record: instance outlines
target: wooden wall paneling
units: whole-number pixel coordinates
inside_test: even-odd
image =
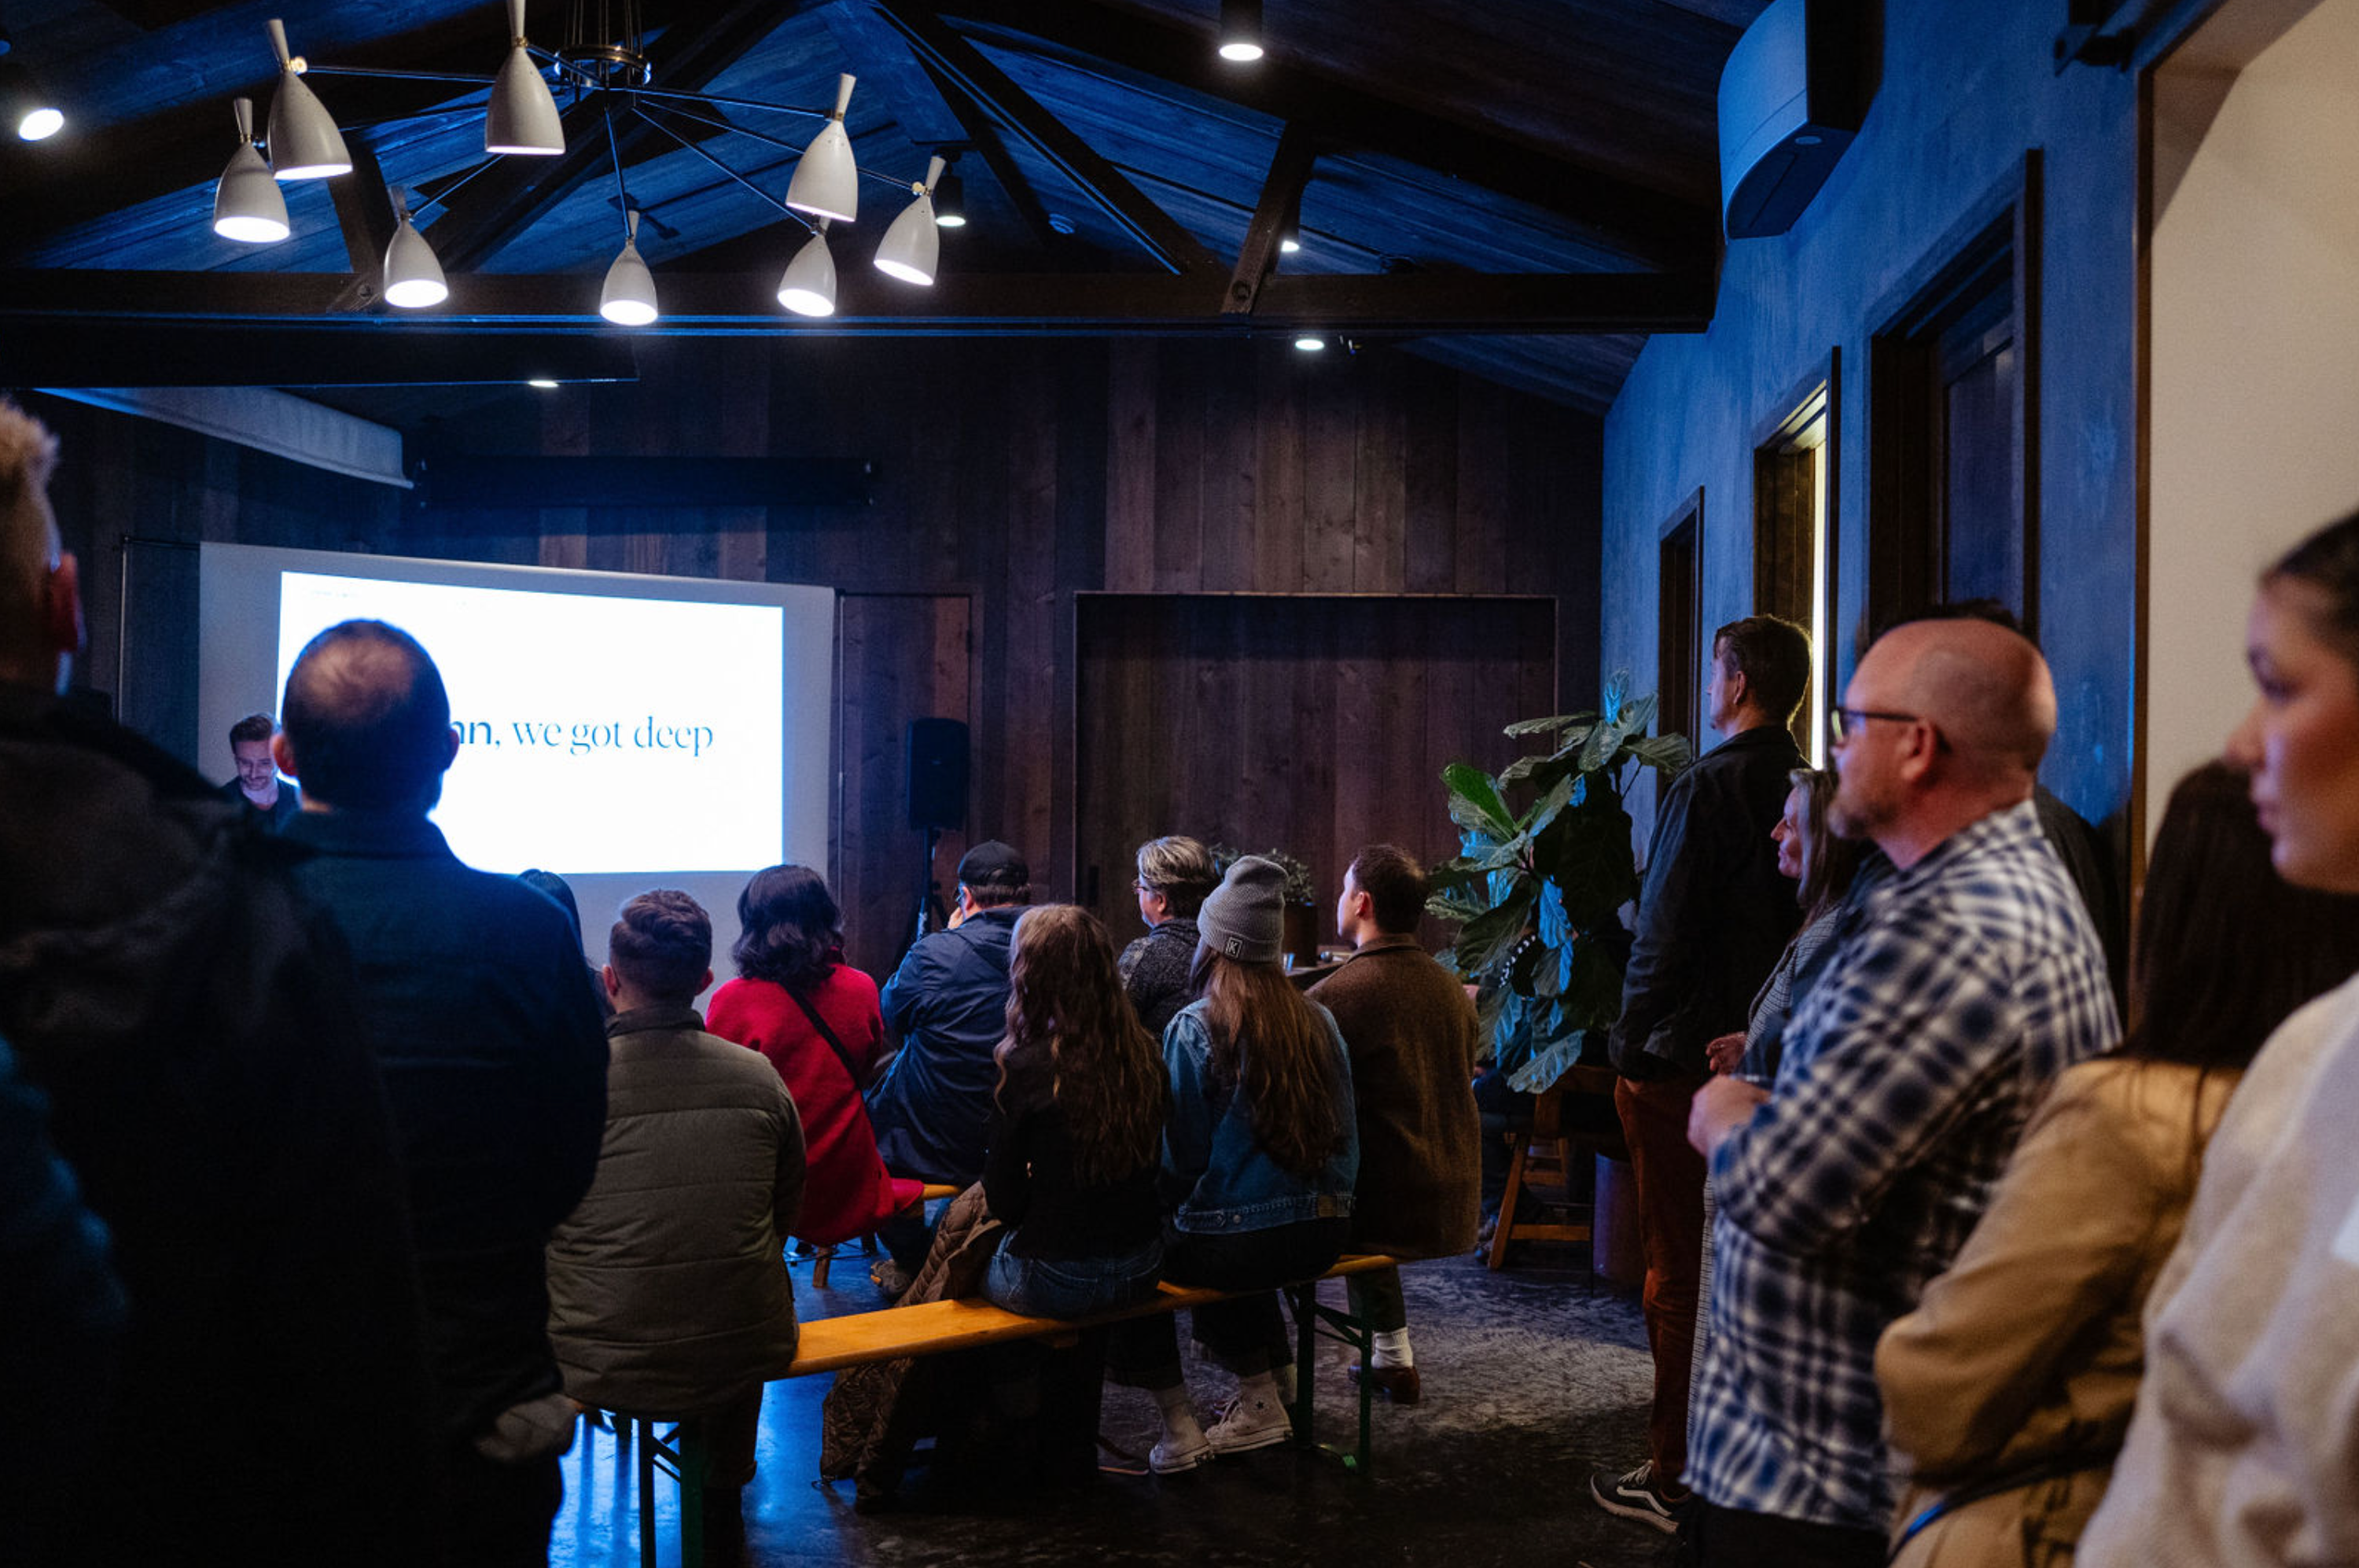
[[[1263,593],[1294,593],[1305,584],[1306,454],[1305,372],[1297,351],[1259,344],[1253,362],[1257,387],[1256,473],[1256,476],[1252,585]]]
[[[1451,592],[1456,581],[1456,524],[1459,447],[1457,376],[1424,377],[1414,388],[1406,423],[1404,488],[1404,589],[1414,593]]]
[[[1203,512],[1205,487],[1208,359],[1206,344],[1180,342],[1158,343],[1156,402],[1155,495],[1152,585],[1160,591],[1184,593],[1203,588]]]
[[[1494,593],[1511,589],[1504,568],[1508,522],[1505,517],[1506,468],[1517,457],[1507,424],[1509,396],[1483,384],[1467,381],[1459,397],[1455,591],[1461,593]]]
[[[1386,742],[1386,719],[1399,693],[1390,680],[1430,637],[1430,615],[1415,601],[1389,602],[1362,598],[1334,604],[1329,613],[1337,629],[1332,667],[1335,783],[1325,853],[1311,857],[1321,906],[1332,906],[1351,855],[1382,831],[1377,824],[1386,821],[1380,791]],[[1323,939],[1332,937],[1332,908],[1321,907],[1318,920]],[[1404,647],[1387,647],[1387,634],[1401,636]]]
[[[1266,796],[1283,804],[1282,817],[1266,838],[1308,864],[1316,888],[1331,887],[1341,873],[1337,857],[1339,786],[1343,779],[1338,749],[1345,735],[1339,709],[1338,668],[1343,653],[1343,611],[1351,601],[1330,599],[1295,605],[1260,600],[1255,625],[1240,629],[1248,648],[1276,646],[1266,661],[1248,652],[1247,668],[1266,668],[1284,683],[1273,695],[1274,712],[1257,726],[1266,737],[1262,752]],[[1323,936],[1332,936],[1332,912],[1315,920]]]
[[[1143,340],[1115,342],[1110,349],[1106,415],[1108,456],[1105,565],[1105,585],[1111,590],[1134,593],[1154,587],[1155,542],[1157,531],[1158,344]]]
[[[1054,829],[1053,800],[1057,752],[1054,737],[1060,672],[1056,655],[1058,628],[1057,408],[1053,374],[1032,345],[1024,347],[1010,380],[1006,409],[1006,472],[1007,560],[1005,595],[1009,623],[1006,684],[1006,805],[1001,820],[1030,863],[1036,887],[1061,900],[1071,897],[1073,869]]]
[[[1307,367],[1305,378],[1304,520],[1302,590],[1311,593],[1346,593],[1352,588],[1362,385],[1352,364],[1341,363],[1332,353],[1311,356],[1321,362]]]
[[[1226,353],[1209,359],[1202,453],[1201,588],[1212,592],[1248,591],[1256,587],[1256,542],[1261,414],[1260,389],[1254,359]]]
[[[1357,358],[1353,366],[1364,388],[1355,466],[1351,588],[1359,593],[1398,593],[1405,586],[1407,568],[1406,525],[1407,403],[1410,394],[1398,357],[1373,354]]]

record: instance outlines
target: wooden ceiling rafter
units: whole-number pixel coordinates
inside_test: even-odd
[[[1210,249],[1138,191],[1127,177],[1025,92],[934,12],[888,3],[879,6],[880,14],[908,38],[920,59],[938,71],[981,108],[1049,161],[1087,198],[1104,212],[1157,262],[1176,275],[1207,274],[1225,269]]]
[[[1290,123],[1283,131],[1240,251],[1223,310],[1230,314],[1252,312],[1262,289],[1275,271],[1282,243],[1298,227],[1300,201],[1318,158],[1318,137],[1307,127]]]

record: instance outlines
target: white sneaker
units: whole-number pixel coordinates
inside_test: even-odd
[[[1248,1452],[1285,1443],[1293,1437],[1293,1425],[1284,1407],[1273,1401],[1263,1402],[1239,1399],[1231,1410],[1205,1433],[1212,1453],[1223,1454]]]
[[[1149,1470],[1158,1475],[1181,1473],[1208,1464],[1214,1456],[1214,1447],[1207,1435],[1200,1430],[1190,1437],[1168,1438],[1154,1444],[1148,1458]]]

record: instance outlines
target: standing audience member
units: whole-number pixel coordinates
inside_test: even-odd
[[[570,1440],[572,1416],[548,1339],[544,1249],[551,1229],[573,1209],[594,1174],[604,1116],[605,1042],[573,929],[549,898],[514,879],[465,867],[428,817],[459,747],[440,672],[417,641],[384,622],[349,621],[322,631],[304,648],[288,679],[277,759],[306,787],[305,810],[282,835],[310,852],[296,867],[298,885],[335,919],[356,958],[364,1022],[383,1073],[404,1159],[424,1292],[429,1364],[436,1380],[446,1475],[442,1553],[449,1562],[542,1563],[560,1489],[557,1456]]]
[[[1415,1259],[1465,1252],[1473,1244],[1479,1220],[1480,1128],[1472,1090],[1479,1024],[1462,984],[1417,944],[1415,933],[1425,905],[1425,877],[1417,864],[1395,845],[1364,847],[1346,871],[1336,910],[1338,932],[1356,952],[1309,994],[1335,1018],[1349,1056],[1360,1154],[1350,1241],[1353,1250]],[[1351,1276],[1346,1284],[1353,1312],[1375,1330],[1370,1365],[1353,1370],[1397,1403],[1418,1403],[1422,1385],[1410,1345],[1399,1270],[1387,1269]]]
[[[558,874],[538,868],[529,868],[517,874],[518,880],[547,897],[563,911],[572,931],[577,950],[583,949],[582,921],[577,899],[569,883]],[[600,966],[589,962],[584,952],[583,964],[586,979],[603,1018],[612,1018],[613,1005],[603,981]]]
[[[1889,866],[1855,885],[1827,950],[1833,954],[1788,1019],[1774,1095],[1730,1076],[1714,1078],[1697,1094],[1690,1133],[1709,1159],[1717,1203],[1710,1336],[1690,1473],[1701,1503],[1691,1534],[1712,1568],[1882,1563],[1892,1505],[1873,1360],[1877,1339],[1963,1244],[2037,1097],[2061,1070],[2116,1044],[2118,1029],[2102,955],[2080,898],[2040,833],[2029,795],[2054,724],[2053,685],[2039,653],[2021,636],[1977,620],[1903,625],[1871,646],[1832,715],[1840,783],[1832,818],[1838,832],[1875,842]]]
[[[2078,1561],[2091,1568],[2351,1563],[2359,1560],[2359,980],[2302,1007],[2269,1039],[2247,1072],[2210,1146],[2181,1241],[2157,1282],[2146,1315],[2147,1375],[2106,1497],[2084,1534]],[[2265,574],[2248,621],[2247,654],[2260,695],[2229,742],[2229,760],[2252,772],[2251,790],[2279,874],[2297,887],[2359,893],[2359,513],[2299,544]]]
[[[300,789],[280,778],[271,750],[278,728],[269,713],[255,713],[236,722],[228,732],[236,776],[221,787],[222,797],[246,809],[240,814],[265,831],[277,833],[300,810]]]
[[[1209,850],[1191,837],[1170,835],[1151,840],[1137,848],[1135,887],[1141,920],[1148,927],[1147,933],[1124,947],[1118,965],[1127,995],[1150,1035],[1158,1040],[1170,1018],[1193,997],[1190,975],[1198,937],[1197,915],[1205,898],[1220,883],[1220,873]]]
[[[1155,1394],[1164,1430],[1148,1460],[1158,1474],[1186,1470],[1221,1454],[1274,1446],[1292,1432],[1275,1370],[1288,1360],[1276,1287],[1324,1273],[1347,1242],[1358,1156],[1350,1069],[1332,1016],[1299,993],[1281,969],[1284,870],[1272,861],[1246,855],[1234,863],[1201,909],[1196,973],[1200,995],[1168,1027],[1162,1046],[1172,1100],[1164,1142],[1162,1191],[1175,1210],[1168,1225],[1164,1276],[1176,1282],[1252,1293],[1194,1310],[1194,1336],[1241,1380],[1234,1410],[1208,1432],[1200,1426],[1183,1380],[1173,1313],[1158,1313],[1117,1324],[1109,1356],[1114,1377]]]
[[[776,1072],[752,1053],[704,1031],[692,1002],[711,981],[711,920],[688,893],[660,889],[630,899],[612,931],[603,980],[617,1009],[610,1023],[606,1120],[595,1181],[548,1246],[550,1334],[569,1396],[597,1409],[701,1421],[709,1447],[702,1504],[707,1562],[743,1561],[742,1488],[753,1478],[764,1382],[787,1373],[799,1340],[792,1290],[781,1252],[804,1195],[804,1138],[796,1106]]]
[[[1015,849],[995,840],[971,847],[958,865],[957,906],[945,931],[928,933],[914,943],[882,991],[882,1018],[900,1047],[885,1076],[869,1093],[868,1111],[887,1170],[922,1181],[963,1186],[979,1180],[984,1162],[986,1125],[998,1073],[993,1054],[1004,1030],[1010,938],[1029,887],[1029,868]],[[886,1238],[902,1268],[913,1269],[925,1252],[922,1226]]]
[[[2161,822],[2145,886],[2133,971],[2133,1022],[2122,1052],[2068,1068],[2034,1116],[1984,1216],[1951,1267],[1882,1338],[1875,1360],[1896,1470],[1908,1484],[1896,1521],[1904,1565],[2017,1568],[2068,1560],[2105,1486],[2144,1369],[2141,1312],[2154,1279],[2179,1237],[2210,1133],[2245,1067],[2288,1013],[2359,969],[2359,898],[2290,888],[2276,875],[2241,772],[2214,762],[2182,779]]]
[[[420,1562],[434,1457],[408,1218],[381,1082],[355,1013],[351,962],[334,931],[290,889],[282,846],[245,831],[211,783],[137,736],[59,697],[82,632],[75,561],[64,552],[45,494],[55,442],[39,423],[0,400],[0,1022],[27,1081],[49,1099],[49,1137],[110,1235],[126,1302],[112,1397],[96,1382],[85,1390],[94,1438],[36,1492],[26,1470],[0,1472],[0,1554],[20,1563],[159,1564],[217,1550],[248,1564]],[[12,1356],[65,1356],[62,1342],[16,1337]],[[21,1425],[38,1418],[12,1405],[5,1419]]]
[[[1792,771],[1806,762],[1787,727],[1805,694],[1810,670],[1810,640],[1800,627],[1774,616],[1756,615],[1723,626],[1715,634],[1705,696],[1709,723],[1726,738],[1670,782],[1658,805],[1618,1020],[1609,1038],[1609,1055],[1619,1074],[1614,1097],[1631,1157],[1646,1270],[1641,1301],[1655,1369],[1647,1458],[1628,1471],[1601,1469],[1590,1479],[1593,1497],[1608,1511],[1669,1531],[1685,1502],[1689,1391],[1703,1245],[1703,1161],[1686,1140],[1690,1105],[1710,1073],[1705,1049],[1713,1039],[1745,1027],[1747,1007],[1796,928],[1798,912],[1771,838]]]
[[[1072,904],[1027,909],[1015,929],[1006,1039],[995,1052],[1003,1077],[995,1092],[984,1185],[991,1214],[1006,1226],[983,1284],[985,1296],[1013,1312],[1072,1319],[1119,1307],[1155,1294],[1164,1249],[1157,1181],[1167,1093],[1159,1051],[1125,1000],[1110,941],[1096,917]]]
[[[842,960],[841,912],[820,874],[806,866],[787,865],[758,872],[740,893],[737,909],[741,931],[733,955],[739,975],[715,992],[707,1015],[710,1032],[759,1052],[776,1070],[800,1114],[808,1176],[795,1234],[813,1247],[829,1247],[872,1233],[919,1201],[921,1182],[890,1176],[880,1155],[862,1092],[884,1050],[884,1034],[876,984]]]

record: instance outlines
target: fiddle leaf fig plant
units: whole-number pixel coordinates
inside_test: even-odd
[[[1508,736],[1539,745],[1495,776],[1460,761],[1442,770],[1451,818],[1460,832],[1462,854],[1430,871],[1428,912],[1460,924],[1457,941],[1441,960],[1481,989],[1480,1011],[1489,1054],[1517,1090],[1535,1092],[1554,1083],[1580,1054],[1583,1031],[1610,1027],[1618,1016],[1627,942],[1618,912],[1640,889],[1625,793],[1641,768],[1651,768],[1667,781],[1690,764],[1693,750],[1685,735],[1647,735],[1658,704],[1654,695],[1627,700],[1625,670],[1609,681],[1598,711],[1522,721],[1505,729]]]

